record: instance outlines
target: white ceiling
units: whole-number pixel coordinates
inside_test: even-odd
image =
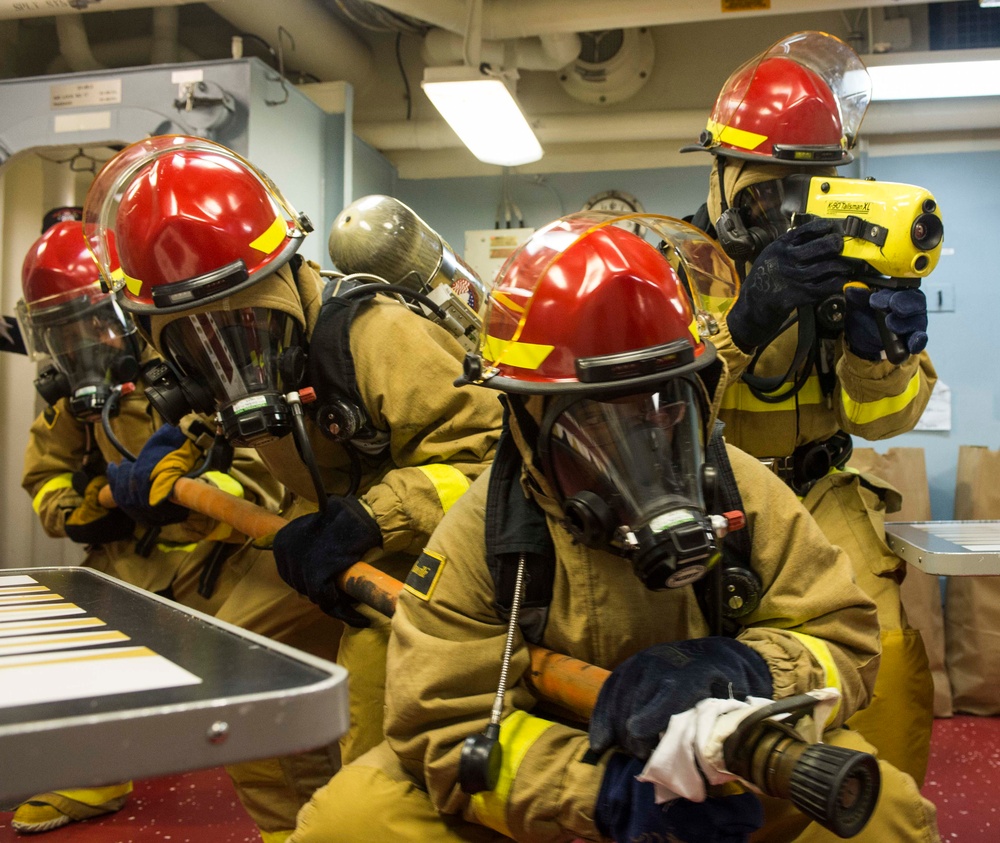
[[[517,94],[546,151],[543,160],[520,170],[542,172],[622,169],[695,163],[677,155],[678,146],[698,136],[720,85],[734,67],[783,36],[802,29],[821,29],[853,42],[860,51],[921,52],[929,47],[926,4],[910,5],[890,0],[771,0],[762,11],[724,12],[724,7],[755,5],[715,0],[483,0],[479,25],[484,54],[491,41],[500,41],[508,56],[521,55]],[[177,59],[228,57],[233,32],[253,33],[281,51],[282,64],[320,81],[347,80],[353,84],[356,133],[390,157],[404,178],[436,177],[498,172],[468,155],[419,90],[425,60],[424,33],[433,26],[438,43],[460,51],[469,20],[467,0],[286,0],[271,2],[227,0],[195,5],[181,0],[92,0],[82,13],[66,6],[59,30],[45,4],[0,0],[0,75],[9,77],[72,69],[82,40],[96,66],[120,66],[128,43],[130,64],[150,41],[152,19],[159,25],[159,50],[148,47],[146,62],[171,52],[164,39],[174,38]],[[605,104],[584,102],[566,92],[556,69],[532,70],[547,47],[565,50],[577,31],[648,27],[654,55],[641,89],[624,101]],[[981,101],[874,104],[861,131],[875,146],[900,148],[906,144],[1000,144],[1000,97]],[[391,12],[407,16],[401,21],[425,26],[383,24]],[[465,46],[473,52],[480,41],[473,37]],[[68,60],[66,44],[76,47]]]

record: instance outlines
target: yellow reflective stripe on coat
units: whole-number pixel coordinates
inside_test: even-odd
[[[903,392],[898,395],[885,397],[872,402],[861,402],[855,401],[842,389],[841,399],[845,414],[849,420],[856,424],[866,424],[883,419],[905,409],[917,396],[920,390],[920,373],[918,369],[911,378]]]
[[[506,816],[507,806],[515,777],[520,766],[529,749],[553,723],[533,716],[523,711],[515,711],[501,723],[499,741],[502,752],[501,767],[497,784],[492,791],[485,791],[470,797],[470,807],[477,822],[510,837],[512,833],[508,826]]]
[[[156,544],[156,548],[162,552],[170,554],[171,553],[181,552],[190,553],[197,549],[199,543],[165,543],[161,542]]]
[[[426,475],[435,489],[444,512],[448,511],[452,506],[470,486],[469,480],[463,473],[453,466],[442,464],[431,464],[416,467]]]
[[[241,483],[230,475],[217,471],[211,470],[204,473],[203,477],[209,480],[222,491],[239,498],[244,498],[244,489]]]
[[[746,383],[739,381],[728,386],[724,393],[720,409],[725,410],[751,412],[795,411],[796,406],[823,404],[825,400],[820,385],[818,377],[814,375],[808,378],[800,391],[796,395],[778,403],[768,403],[755,397]]]
[[[821,639],[801,633],[789,630],[784,631],[793,636],[805,646],[821,666],[825,674],[824,687],[833,687],[843,696],[843,688],[840,674],[827,643]],[[839,698],[832,709],[825,725],[830,725],[835,719],[840,707]]]
[[[33,499],[32,505],[35,513],[38,514],[40,510],[42,502],[45,496],[54,491],[72,487],[72,473],[68,473],[54,476],[44,484]]]

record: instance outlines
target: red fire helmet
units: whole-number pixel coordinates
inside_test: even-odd
[[[727,80],[717,98],[707,125],[697,145],[685,147],[682,151],[706,150],[718,155],[791,164],[836,166],[850,162],[860,125],[871,98],[871,79],[862,61],[852,48],[832,35],[820,32],[799,32],[785,38],[738,68]]]
[[[78,221],[63,221],[51,226],[35,242],[26,254],[22,266],[22,285],[23,299],[29,315],[36,321],[44,318],[44,313],[85,295],[91,302],[108,295],[100,286],[100,272],[84,238],[82,224]],[[113,264],[117,260],[113,244],[109,244],[109,256]]]
[[[105,165],[90,188],[84,206],[84,225],[88,242],[110,287],[118,293],[123,308],[140,313],[170,313],[192,308],[227,296],[276,271],[294,255],[311,226],[307,217],[296,213],[267,176],[229,149],[211,141],[185,136],[157,136],[129,146]],[[121,272],[115,273],[109,265],[109,240],[114,237],[121,259]]]
[[[545,394],[559,392],[624,393],[702,368],[715,360],[715,349],[701,339],[689,295],[672,265],[657,248],[638,235],[614,223],[616,218],[584,213],[567,216],[539,230],[512,254],[499,272],[489,296],[479,354],[467,360],[466,379],[509,392]]]

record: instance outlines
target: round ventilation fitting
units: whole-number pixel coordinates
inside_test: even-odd
[[[558,72],[559,81],[570,96],[580,101],[599,105],[615,103],[628,99],[640,90],[650,76],[654,60],[654,41],[648,27],[580,33],[581,49],[577,58]]]

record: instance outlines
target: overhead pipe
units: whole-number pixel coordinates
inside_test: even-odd
[[[169,64],[178,62],[179,10],[174,6],[164,6],[152,8],[153,21],[152,26],[152,45],[150,53],[150,64]]]
[[[94,57],[103,67],[114,68],[140,66],[148,63],[153,49],[153,39],[149,36],[139,36],[131,38],[120,39],[92,44],[90,48]],[[60,54],[49,63],[45,70],[46,74],[66,73],[72,70],[65,56]],[[176,62],[196,62],[203,61],[204,57],[182,45],[178,45]]]
[[[758,10],[723,12],[720,3],[707,3],[702,0],[631,0],[616,2],[605,0],[483,0],[482,37],[488,40],[505,40],[554,33],[585,32],[646,26],[655,26],[764,15],[771,18],[782,15],[899,5],[898,0],[773,0]],[[464,34],[466,6],[463,0],[368,0],[375,5],[419,19],[456,33]]]
[[[692,110],[563,114],[528,118],[540,142],[553,144],[671,140],[685,143],[694,142],[705,127],[709,112],[705,110]],[[995,98],[978,98],[908,102],[880,102],[872,104],[861,128],[862,137],[933,132],[937,126],[946,126],[949,132],[1000,128],[1000,109]],[[355,124],[355,133],[379,151],[427,150],[463,147],[462,143],[446,123],[439,121],[394,121]]]
[[[56,32],[61,55],[65,58],[69,68],[73,72],[90,71],[104,69],[105,65],[98,61],[92,52],[82,17],[76,16],[61,16],[56,18]]]
[[[0,19],[20,19],[68,15],[72,17],[82,12],[100,12],[126,10],[170,5],[174,6],[185,5],[200,0],[75,0],[71,5],[68,1],[60,4],[53,2],[25,2],[25,0],[0,0]]]
[[[245,0],[216,0],[206,5],[242,32],[251,32],[277,45],[279,26],[290,33],[295,43],[294,51],[285,57],[285,65],[313,75],[322,81],[348,81],[360,92],[369,86],[375,75],[374,60],[370,49],[364,41],[343,25],[316,0],[283,0],[279,2],[249,2]],[[78,0],[72,6],[68,4],[26,3],[22,0],[0,0],[0,20],[55,16],[58,27],[62,20],[78,22],[65,27],[71,50],[77,50],[72,61],[80,66],[71,69],[98,69],[100,63],[93,56],[89,57],[76,42],[82,27],[81,13],[185,5],[198,0]],[[165,16],[158,22],[165,32],[169,26]],[[92,63],[90,67],[81,66],[87,61]]]
[[[578,56],[581,46],[580,36],[575,33],[559,33],[538,37],[515,39],[511,41],[483,41],[480,48],[481,60],[497,67],[507,66],[507,49],[512,51],[514,68],[530,70],[558,70],[571,62]],[[427,65],[436,66],[460,63],[464,60],[464,40],[462,36],[443,29],[432,29],[425,35],[422,56]]]
[[[271,42],[277,50],[279,26],[294,38],[294,50],[283,57],[285,67],[305,71],[324,81],[348,81],[357,91],[363,91],[370,86],[376,74],[372,52],[364,41],[336,20],[334,16],[315,0],[282,0],[278,2],[248,2],[244,0],[219,0],[207,3],[211,9],[243,32],[250,32]]]

